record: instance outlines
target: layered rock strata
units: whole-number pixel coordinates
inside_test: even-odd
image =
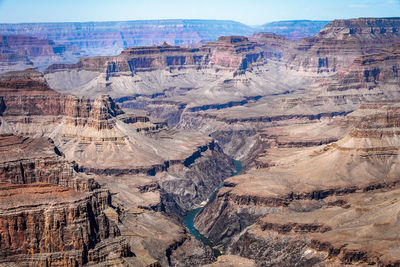
[[[53,184],[73,188],[78,191],[92,191],[100,186],[93,180],[81,175],[77,175],[72,164],[68,163],[54,144],[52,140],[45,138],[34,139],[26,137],[10,135],[0,135],[0,153],[1,157],[0,166],[0,182],[4,183],[19,184],[46,183]]]
[[[300,71],[309,71],[321,73],[331,72],[335,72],[352,63],[356,58],[366,54],[380,51],[386,48],[390,44],[398,43],[400,37],[399,32],[400,22],[400,18],[358,18],[360,19],[342,20],[335,20],[331,22],[313,37],[303,39],[299,43],[294,46],[294,53],[288,55],[287,59],[292,68],[298,69]]]
[[[0,135],[0,152],[1,156],[0,169],[0,245],[1,263],[14,263],[25,266],[51,265],[80,266],[85,264],[112,261],[122,261],[124,257],[132,256],[128,243],[120,235],[120,231],[116,225],[108,220],[104,212],[110,203],[110,195],[108,191],[100,188],[99,184],[92,178],[76,173],[72,164],[68,163],[52,141],[46,138],[35,139],[11,135]],[[113,253],[109,254],[107,247],[114,249]]]
[[[49,65],[58,61],[62,61],[71,63],[75,60],[77,60],[77,55],[72,54],[78,52],[67,45],[59,44],[51,40],[43,39],[39,39],[31,36],[25,35],[27,33],[23,33],[23,35],[0,35],[0,73],[13,70],[22,70],[30,67],[34,67],[42,69],[46,68]]]
[[[257,44],[248,40],[248,38],[240,36],[231,36],[227,37],[219,37],[217,41],[208,42],[199,48],[187,48],[176,46],[172,46],[165,43],[161,46],[137,47],[123,50],[119,56],[109,57],[100,57],[84,58],[75,64],[56,64],[49,67],[44,73],[48,74],[61,71],[84,70],[94,72],[106,73],[106,82],[112,76],[127,75],[126,72],[131,76],[138,72],[168,69],[169,70],[177,68],[182,69],[191,69],[198,70],[213,67],[217,69],[226,69],[232,71],[241,70],[245,70],[253,63],[258,61],[262,62],[263,54],[259,51],[255,50]]]
[[[398,138],[396,133],[398,128],[397,101],[367,103],[358,110],[348,116],[346,124],[354,124],[353,128],[349,131],[347,126],[341,130],[332,130],[327,136],[337,136],[338,140],[326,145],[308,141],[306,145],[284,146],[279,148],[282,139],[290,140],[296,126],[286,127],[293,132],[279,137],[282,133],[282,127],[270,133],[268,140],[274,135],[278,135],[275,143],[269,141],[264,158],[259,160],[273,162],[268,168],[260,167],[248,170],[246,174],[241,175],[225,180],[224,186],[215,197],[202,211],[196,219],[196,226],[215,243],[224,248],[228,254],[236,254],[243,257],[254,259],[259,266],[289,264],[303,264],[308,265],[325,264],[359,264],[394,265],[399,261],[398,253],[393,245],[393,233],[397,231],[396,217],[398,185]]]
[[[171,44],[178,45],[192,46],[205,41],[212,41],[223,35],[247,35],[253,33],[254,30],[250,27],[235,21],[213,20],[141,20],[137,21],[86,22],[60,23],[35,23],[13,24],[0,24],[0,34],[9,35],[27,35],[43,39],[50,39],[55,41],[72,47],[76,47],[83,51],[86,55],[94,56],[105,55],[114,55],[127,48],[135,46],[143,46],[160,45],[166,41]]]
[[[115,225],[111,225],[102,211],[107,206],[108,196],[107,192],[98,191],[94,193],[77,192],[71,189],[54,185],[41,183],[25,185],[1,184],[1,196],[2,200],[0,220],[1,234],[1,262],[14,262],[30,266],[35,266],[44,264],[73,266],[106,261],[109,256],[106,250],[99,247],[113,246],[115,250],[113,256],[119,258],[130,255],[129,246],[120,238],[113,238],[121,234]]]
[[[183,200],[181,206],[187,208],[194,204],[193,201],[202,202],[212,190],[221,183],[223,178],[230,175],[233,171],[232,162],[223,153],[211,138],[195,132],[178,132],[162,130],[163,124],[154,124],[145,116],[124,113],[110,97],[101,94],[92,104],[89,100],[58,93],[49,88],[39,73],[32,70],[22,72],[3,74],[0,78],[4,104],[5,108],[2,113],[2,120],[1,131],[21,134],[27,136],[44,136],[51,137],[69,161],[75,161],[78,170],[93,173],[109,175],[125,175],[144,174],[153,175],[170,170],[170,175],[177,175],[186,180],[188,184],[175,183],[176,176],[166,176],[164,184],[168,192]],[[209,163],[214,167],[208,169],[203,167],[201,171],[194,171],[196,179],[188,179],[193,163],[200,161],[204,158],[209,158]],[[186,194],[184,187],[198,187],[205,187],[204,192]],[[147,129],[149,134],[143,133]],[[210,183],[205,180],[211,179]],[[202,197],[197,198],[198,194]]]

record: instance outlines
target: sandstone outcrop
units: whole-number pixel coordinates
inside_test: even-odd
[[[1,243],[0,250],[2,256],[0,262],[13,262],[30,266],[45,265],[59,265],[74,266],[105,261],[108,257],[108,252],[98,247],[111,245],[115,248],[114,252],[117,257],[130,256],[129,246],[120,238],[113,239],[120,234],[115,225],[111,225],[102,211],[107,204],[109,195],[105,192],[99,191],[92,193],[77,192],[71,189],[49,184],[35,184],[23,185],[1,184],[1,208],[0,222]]]
[[[100,188],[99,184],[92,178],[75,172],[73,164],[67,162],[61,153],[49,138],[40,138],[36,139],[11,135],[0,135],[0,204],[0,263],[14,263],[25,266],[60,265],[72,266],[103,262],[110,260],[120,261],[124,257],[132,256],[128,243],[120,236],[120,232],[117,226],[109,221],[103,211],[110,205],[110,195],[108,191]],[[114,251],[111,255],[107,247],[113,248]]]
[[[396,86],[399,80],[399,76],[398,72],[400,61],[400,45],[393,45],[387,49],[356,58],[352,64],[336,73],[335,75],[329,78],[319,80],[312,85],[311,90],[319,92],[329,96],[329,94],[333,96],[338,94],[355,96],[358,93],[360,97],[374,94],[377,95],[381,94],[392,95],[396,92]]]
[[[0,182],[5,183],[20,184],[43,183],[55,184],[67,187],[73,188],[79,191],[92,191],[100,186],[92,179],[88,179],[83,176],[77,175],[74,170],[73,165],[67,162],[58,149],[50,139],[46,138],[42,138],[34,139],[26,137],[10,135],[0,135],[0,153],[1,157],[0,166]]]

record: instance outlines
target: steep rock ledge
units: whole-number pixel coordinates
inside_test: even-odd
[[[1,157],[0,168],[0,241],[0,252],[2,256],[0,263],[12,262],[26,266],[49,265],[60,265],[72,266],[116,260],[132,256],[129,246],[124,238],[120,237],[120,230],[114,223],[109,221],[104,212],[110,203],[111,196],[108,191],[99,188],[99,184],[90,178],[75,172],[72,164],[68,163],[50,139],[44,138],[35,139],[10,135],[0,135],[0,153]],[[108,256],[110,247],[115,251]]]
[[[398,200],[399,180],[397,176],[399,165],[397,158],[399,151],[397,130],[398,126],[397,101],[383,101],[363,104],[361,108],[351,114],[342,122],[336,122],[337,126],[348,128],[345,124],[353,124],[351,131],[335,130],[331,125],[325,135],[341,136],[338,141],[325,145],[310,147],[288,147],[280,148],[278,143],[270,143],[266,148],[264,158],[275,161],[275,165],[268,168],[249,169],[247,173],[227,179],[219,192],[196,217],[195,226],[208,238],[229,254],[234,254],[255,260],[258,266],[270,266],[300,264],[304,265],[327,264],[366,264],[387,265],[398,264],[399,258],[393,248],[393,233],[397,232],[397,220]],[[308,129],[320,127],[320,131],[326,131],[322,122],[316,125],[291,127],[290,134],[285,134],[285,127],[264,131],[276,134],[275,140],[283,139],[289,141]]]
[[[0,222],[1,243],[0,250],[3,256],[0,262],[16,262],[32,266],[46,263],[50,265],[60,264],[69,265],[82,265],[86,263],[103,261],[108,257],[104,254],[96,258],[91,250],[96,248],[97,244],[104,242],[109,245],[120,244],[115,252],[119,257],[129,256],[129,247],[119,239],[112,239],[120,234],[119,230],[115,225],[111,225],[102,211],[108,203],[108,191],[98,191],[91,193],[75,192],[68,188],[47,184],[16,185],[8,184],[1,184],[1,191],[0,196],[2,205],[1,209]],[[24,255],[32,255],[33,257],[24,259]],[[49,258],[49,253],[55,254]]]

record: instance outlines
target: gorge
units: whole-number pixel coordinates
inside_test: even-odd
[[[400,265],[399,232],[400,70],[400,18],[359,18],[346,20],[286,22],[264,25],[264,29],[277,28],[284,37],[270,32],[259,32],[231,21],[214,22],[193,20],[59,24],[0,25],[0,34],[4,34],[0,59],[4,59],[0,82],[0,266],[354,266],[396,266]],[[156,25],[166,25],[169,35],[160,35]],[[20,63],[34,68],[9,71]],[[24,45],[24,41],[41,48],[29,50]],[[63,34],[57,36],[55,27],[61,27]],[[294,31],[303,28],[305,36]],[[129,37],[139,33],[142,38]],[[30,38],[19,36],[22,31]]]

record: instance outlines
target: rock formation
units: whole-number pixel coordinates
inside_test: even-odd
[[[248,40],[248,38],[239,36],[234,36],[224,37],[218,37],[218,41],[208,42],[200,48],[187,48],[176,46],[172,46],[165,43],[161,46],[143,47],[130,48],[122,51],[120,55],[115,57],[104,57],[84,58],[75,64],[58,64],[50,66],[45,73],[49,74],[64,71],[79,71],[84,70],[94,72],[106,73],[106,82],[112,76],[117,77],[121,75],[134,76],[137,72],[163,70],[182,69],[192,69],[196,70],[207,69],[212,67],[218,70],[221,69],[233,71],[243,70],[244,71],[250,67],[252,63],[261,62],[264,56],[261,51],[256,49],[257,44]]]
[[[42,183],[56,184],[67,187],[73,188],[79,191],[91,191],[99,186],[92,179],[86,180],[83,177],[76,175],[72,165],[68,163],[54,144],[51,139],[43,138],[34,139],[25,137],[10,135],[1,135],[0,152],[1,156],[0,181],[3,183],[21,184]]]
[[[109,260],[121,260],[125,256],[131,256],[130,248],[124,238],[120,237],[120,232],[117,226],[108,220],[104,211],[109,204],[110,196],[108,191],[101,189],[98,183],[84,175],[76,173],[72,164],[68,163],[51,140],[44,138],[35,139],[11,135],[0,135],[0,196],[1,200],[0,215],[0,263],[15,263],[26,266],[49,265],[66,265],[71,266],[102,262]],[[115,251],[110,255],[111,249]]]
[[[49,65],[58,61],[62,61],[71,63],[77,59],[78,51],[66,45],[58,44],[51,40],[44,39],[40,39],[31,36],[25,35],[27,33],[21,33],[24,35],[0,35],[0,73],[12,70],[22,70],[31,67],[36,67],[42,69],[46,68]]]
[[[315,36],[295,41],[270,33],[258,33],[251,36],[223,36],[191,48],[165,44],[156,46],[127,48],[116,56],[87,57],[74,64],[56,64],[49,67],[43,75],[33,70],[0,74],[0,131],[3,135],[0,150],[10,161],[0,162],[0,178],[6,191],[16,195],[19,189],[34,193],[54,187],[62,199],[74,199],[77,206],[85,199],[100,209],[94,213],[97,228],[76,243],[86,254],[75,258],[77,263],[118,262],[125,261],[136,266],[183,266],[194,265],[229,266],[237,264],[262,266],[293,265],[399,265],[397,246],[397,212],[399,129],[399,61],[398,30],[399,18],[342,20],[333,21]],[[190,209],[204,205],[206,200],[206,205],[196,217],[195,226],[210,242],[204,244],[190,235],[182,225],[182,216]],[[227,179],[234,171],[232,157],[241,160],[244,168],[238,175]],[[116,254],[104,260],[107,241],[114,242]],[[77,227],[72,220],[61,230],[68,238],[70,229]],[[61,207],[66,214],[80,208],[70,205]],[[43,197],[61,205],[65,202],[42,193]],[[91,228],[91,220],[82,224],[82,232]],[[42,240],[53,239],[54,226]],[[13,201],[12,205],[25,209],[24,202]],[[8,259],[12,259],[26,252],[18,251]],[[28,160],[20,150],[30,150]],[[213,252],[226,254],[217,260]],[[39,211],[44,201],[38,196]],[[9,183],[22,188],[13,189]]]
[[[331,22],[313,37],[303,39],[299,43],[294,46],[294,51],[285,59],[291,67],[301,71],[310,71],[320,73],[331,72],[335,72],[352,63],[358,56],[380,51],[386,48],[392,44],[398,43],[400,36],[399,32],[400,22],[400,18],[366,19],[361,18],[349,20],[335,20]]]
[[[398,138],[397,134],[398,114],[397,110],[398,102],[373,102],[362,105],[360,109],[349,115],[345,123],[338,121],[335,127],[342,130],[332,131],[334,125],[312,125],[303,127],[318,129],[331,129],[331,133],[325,132],[326,137],[320,134],[301,144],[281,145],[283,141],[271,142],[277,134],[279,139],[298,140],[297,135],[301,136],[301,131],[294,135],[295,126],[277,129],[266,129],[266,152],[257,160],[266,164],[241,175],[225,180],[224,185],[215,198],[198,216],[196,225],[217,244],[219,244],[233,254],[256,260],[257,265],[296,264],[300,263],[308,265],[319,264],[396,264],[399,260],[394,251],[392,234],[382,235],[382,230],[386,233],[397,232],[396,220],[392,215],[396,206],[396,196],[398,188]],[[326,146],[322,141],[330,136],[342,137],[335,142],[333,137]],[[350,132],[346,125],[353,125]]]
[[[40,194],[31,217],[17,219],[24,225],[33,221],[40,225],[38,216],[43,213],[50,214],[57,221],[50,224],[43,223],[43,232],[49,231],[48,236],[36,237],[37,245],[31,248],[37,253],[48,253],[46,257],[39,254],[35,257],[27,256],[33,250],[12,250],[4,260],[33,265],[47,261],[49,265],[60,264],[79,265],[106,261],[118,263],[125,262],[140,266],[164,264],[184,265],[191,263],[201,264],[210,263],[214,257],[210,248],[191,238],[178,222],[161,213],[166,211],[172,216],[182,215],[189,208],[205,200],[208,196],[233,170],[231,159],[225,155],[213,140],[198,133],[183,133],[166,131],[164,124],[153,124],[147,116],[124,113],[110,97],[102,95],[91,102],[87,99],[57,93],[48,86],[41,73],[33,70],[10,72],[0,76],[0,88],[2,102],[1,131],[8,134],[2,136],[0,152],[3,153],[0,174],[2,182],[20,184],[22,188],[5,184],[5,199],[11,194],[17,196],[14,202],[5,204],[4,209],[19,209],[26,215],[26,202],[22,202],[18,194],[31,192],[32,198]],[[30,227],[22,227],[20,232],[8,234],[0,239],[20,239]],[[130,180],[140,179],[140,175],[145,177],[145,183],[139,182],[125,191],[121,190],[121,186],[130,184]],[[156,227],[162,229],[169,225],[167,236],[153,237]],[[53,240],[53,230],[64,238],[64,245]],[[83,174],[77,174],[75,170],[100,174],[89,179]],[[154,226],[144,233],[140,227],[149,223]],[[131,237],[132,231],[140,231],[140,239]],[[54,212],[45,206],[48,202],[55,203]],[[43,251],[43,246],[51,241],[54,247]],[[112,183],[114,179],[122,181],[115,190]],[[88,202],[93,203],[85,211],[80,210],[82,205],[86,207]],[[105,189],[109,189],[116,196],[112,198]],[[90,217],[87,224],[81,222],[85,217]],[[50,191],[60,191],[55,197]],[[15,136],[10,133],[17,133],[24,136]],[[145,202],[136,202],[143,197]],[[22,242],[31,242],[29,237]],[[66,160],[76,162],[71,165]],[[132,212],[134,205],[138,211]],[[81,232],[80,239],[75,234]],[[190,249],[197,251],[191,254]]]

